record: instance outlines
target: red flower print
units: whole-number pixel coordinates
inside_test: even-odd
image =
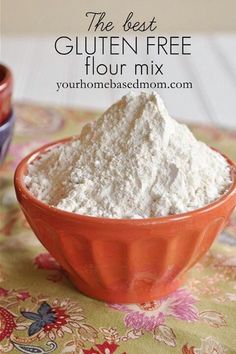
[[[60,301],[56,299],[51,305],[44,301],[40,305],[36,312],[25,311],[21,311],[21,314],[26,318],[34,322],[29,325],[28,331],[28,335],[31,336],[36,334],[40,340],[47,336],[50,340],[55,340],[56,336],[63,337],[65,333],[73,333],[74,330],[80,328],[80,322],[85,318],[81,314],[82,309],[74,303],[68,299]]]
[[[9,291],[3,288],[0,288],[0,297],[4,297],[8,295]]]
[[[40,306],[37,312],[38,313],[22,311],[22,315],[27,318],[34,321],[31,325],[30,325],[28,333],[30,337],[31,336],[41,331],[42,330],[46,333],[50,333],[53,329],[58,330],[67,323],[68,316],[63,308],[59,307],[53,307],[48,304],[49,303],[43,302]]]
[[[55,260],[49,253],[41,253],[35,258],[34,262],[38,269],[55,270],[61,270],[61,268],[60,266]]]
[[[186,343],[182,348],[182,353],[185,354],[194,354],[194,347],[192,346],[193,347],[188,347],[188,346]]]
[[[88,349],[90,350],[83,350],[83,353],[86,354],[102,354],[100,353],[96,350],[93,348]]]
[[[47,324],[44,326],[44,330],[45,332],[49,332],[53,329],[57,330],[61,328],[63,326],[67,324],[67,320],[69,317],[66,313],[65,309],[58,307],[52,307],[51,310],[53,314],[55,319],[54,322],[51,322]]]
[[[23,301],[24,301],[28,298],[31,297],[31,296],[28,291],[22,291],[17,294],[17,299]]]
[[[48,275],[47,278],[49,280],[55,282],[62,280],[64,274],[65,274],[62,268],[61,267],[52,256],[48,253],[41,253],[35,258],[34,262],[38,269],[41,269],[54,271],[53,273]]]
[[[114,353],[118,347],[118,345],[114,343],[109,344],[108,342],[104,342],[104,343],[99,345],[98,343],[96,346],[100,351],[103,354],[109,353],[108,350],[110,351],[110,354]]]
[[[0,306],[0,343],[3,339],[8,338],[9,338],[15,328],[16,328],[15,317],[11,312],[4,308]]]
[[[97,344],[95,345],[97,349],[94,349],[93,347],[88,350],[84,349],[83,352],[85,354],[113,354],[116,350],[118,347],[118,345],[114,343],[108,343],[106,340],[105,342],[101,344]]]

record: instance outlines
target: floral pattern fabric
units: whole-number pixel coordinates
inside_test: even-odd
[[[91,299],[78,292],[69,281],[66,274],[60,266],[41,245],[29,227],[16,201],[12,180],[15,167],[24,156],[37,147],[48,142],[78,133],[84,123],[97,117],[96,112],[39,106],[19,103],[15,105],[16,119],[15,135],[6,161],[0,168],[0,353],[23,353],[130,354],[180,353],[189,354],[236,354],[236,215],[233,215],[227,227],[214,243],[210,250],[189,273],[185,285],[166,297],[155,301],[137,304],[108,304]],[[190,126],[194,133],[201,139],[225,153],[236,161],[236,132],[230,132],[204,126]]]

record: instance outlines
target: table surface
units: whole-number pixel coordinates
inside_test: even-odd
[[[163,97],[171,114],[188,122],[200,122],[229,128],[236,127],[236,34],[219,34],[212,35],[192,35],[192,56],[161,56],[157,58],[152,57],[148,59],[156,59],[166,67],[164,79],[168,81],[193,81],[193,89],[178,89],[173,90],[163,89],[159,91]],[[128,90],[119,89],[107,90],[72,89],[62,92],[56,92],[56,81],[75,81],[85,77],[80,66],[80,60],[77,55],[59,56],[54,49],[55,37],[2,37],[1,61],[9,65],[13,70],[15,78],[15,99],[68,106],[79,107],[87,107],[91,109],[105,109]],[[147,62],[147,56],[140,54],[134,57],[131,55],[106,57],[96,56],[96,61],[105,63],[134,62]],[[126,81],[136,79],[129,71],[125,76]],[[94,80],[104,81],[104,78],[94,76]],[[153,77],[145,78],[150,81]],[[118,75],[117,80],[121,79]]]
[[[91,299],[78,292],[69,281],[64,271],[39,242],[24,218],[16,201],[12,182],[15,166],[25,155],[42,144],[71,135],[80,129],[84,123],[97,117],[98,113],[83,110],[75,111],[62,108],[39,106],[19,103],[15,106],[16,124],[14,139],[7,159],[0,169],[0,353],[39,353],[43,354],[51,352],[61,354],[173,354],[177,353],[192,354],[236,354],[236,214],[231,220],[227,227],[204,257],[188,274],[186,283],[174,293],[160,300],[138,304],[121,305],[105,303]],[[194,135],[222,151],[230,157],[236,160],[236,133],[198,125],[191,125]]]

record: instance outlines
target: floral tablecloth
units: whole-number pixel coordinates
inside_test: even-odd
[[[89,298],[79,293],[68,280],[62,269],[37,240],[20,211],[15,198],[12,181],[14,169],[19,161],[28,153],[42,144],[79,132],[83,124],[97,116],[96,112],[46,107],[20,103],[15,106],[17,121],[14,138],[7,161],[0,169],[0,353],[52,353],[105,354],[153,354],[158,353],[211,354],[236,353],[236,216],[232,217],[230,223],[205,257],[189,273],[187,283],[169,296],[157,301],[126,305],[103,303]],[[228,132],[209,127],[194,126],[190,127],[198,137],[236,159],[236,132]]]

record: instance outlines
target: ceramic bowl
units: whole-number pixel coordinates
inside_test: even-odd
[[[28,165],[41,154],[58,145],[68,142],[67,139],[43,147],[26,157],[18,166],[15,173],[15,186],[17,197],[26,218],[40,241],[66,271],[70,279],[81,292],[96,299],[114,303],[122,303],[145,302],[162,297],[175,290],[182,283],[185,272],[194,265],[209,248],[219,232],[224,228],[236,204],[236,168],[233,162],[227,159],[231,167],[233,180],[230,190],[221,198],[205,207],[194,211],[172,216],[158,218],[136,219],[114,219],[85,216],[60,210],[49,206],[36,199],[25,186],[24,177],[27,173]]]
[[[2,164],[5,158],[12,139],[14,125],[15,119],[14,114],[11,114],[7,119],[0,127],[0,165]]]
[[[12,109],[11,100],[13,88],[13,80],[11,71],[5,66],[1,64],[0,65],[0,126],[6,121],[11,113]]]

